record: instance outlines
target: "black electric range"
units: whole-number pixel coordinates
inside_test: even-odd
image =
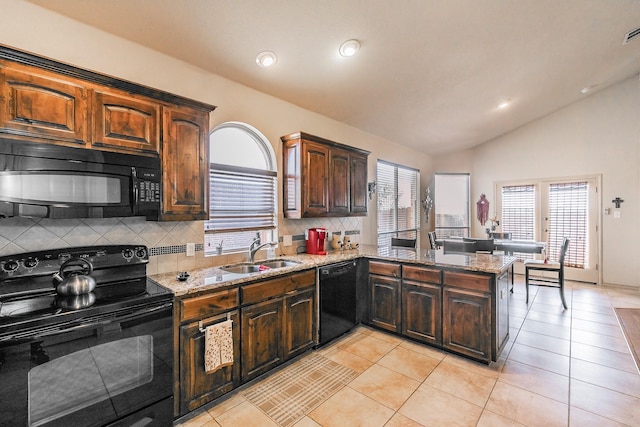
[[[146,266],[149,261],[148,249],[141,245],[105,245],[67,248],[25,253],[0,257],[0,382],[8,386],[0,389],[0,401],[10,401],[16,405],[0,405],[0,418],[15,424],[97,426],[116,424],[130,425],[139,420],[154,419],[157,425],[172,425],[172,370],[173,366],[172,293],[146,278]],[[63,263],[74,258],[83,259],[91,264],[96,286],[92,292],[76,296],[59,295],[56,288],[58,282],[53,277]],[[82,386],[68,382],[77,375]],[[66,396],[57,401],[55,396]],[[103,357],[112,353],[118,356]]]

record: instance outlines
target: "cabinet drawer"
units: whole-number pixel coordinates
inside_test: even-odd
[[[485,292],[489,292],[491,289],[491,278],[488,276],[473,274],[450,272],[444,272],[444,285],[463,288]]]
[[[400,265],[398,264],[374,261],[369,261],[369,274],[376,274],[389,276],[396,277],[400,277]]]
[[[237,307],[239,303],[238,290],[237,288],[190,298],[186,298],[179,301],[180,311],[180,322],[188,320],[200,320],[204,318],[216,315]]]
[[[413,266],[408,265],[404,265],[402,271],[402,277],[405,279],[409,279],[418,281],[423,282],[427,282],[437,284],[441,284],[441,271],[436,269]]]
[[[290,292],[309,287],[314,287],[316,278],[315,270],[310,270],[305,272],[288,275],[245,286],[242,287],[242,305],[250,304],[262,301],[271,298],[284,295]]]

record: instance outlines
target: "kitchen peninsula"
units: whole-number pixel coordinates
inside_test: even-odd
[[[299,255],[280,258],[292,262],[281,268],[257,268],[251,273],[238,273],[236,269],[223,266],[191,270],[186,280],[178,281],[176,272],[150,276],[152,280],[172,291],[175,295],[174,322],[175,358],[178,367],[174,371],[175,414],[179,417],[318,345],[318,267],[348,260],[357,260],[362,273],[357,280],[357,308],[361,322],[405,337],[486,363],[497,361],[509,337],[508,270],[516,258],[504,255],[476,254],[445,254],[439,250],[422,250],[379,248],[374,246],[361,246],[358,250],[334,251],[324,255]],[[206,327],[229,320],[233,320],[234,364],[210,373],[204,371],[204,331]],[[259,261],[253,264],[266,265],[268,261]],[[250,264],[241,262],[233,267]]]

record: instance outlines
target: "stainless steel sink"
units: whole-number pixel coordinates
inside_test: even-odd
[[[301,264],[299,262],[286,260],[278,260],[276,261],[267,261],[259,263],[249,264],[242,264],[229,266],[220,268],[222,270],[230,273],[241,274],[249,274],[258,273],[262,271],[273,269],[283,268],[297,265]]]

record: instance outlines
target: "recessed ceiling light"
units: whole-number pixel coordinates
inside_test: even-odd
[[[270,51],[264,51],[260,53],[259,53],[257,57],[256,58],[256,63],[260,66],[264,68],[266,68],[274,65],[277,61],[277,57],[275,53]]]
[[[505,100],[498,104],[497,108],[501,110],[503,110],[510,106],[510,102],[509,100]]]
[[[359,51],[360,47],[360,43],[358,40],[352,39],[345,42],[340,46],[339,50],[340,54],[344,57],[349,57],[353,56]]]

